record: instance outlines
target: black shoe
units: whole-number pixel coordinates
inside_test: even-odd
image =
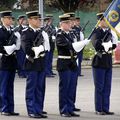
[[[80,115],[73,112],[69,114],[72,116],[70,117],[80,117]]]
[[[13,116],[19,116],[19,113],[11,112],[10,115]]]
[[[27,115],[31,118],[42,118],[41,115],[37,114],[29,114]]]
[[[41,118],[47,118],[47,116],[43,114],[39,114],[40,117],[41,115]]]
[[[62,113],[61,116],[64,117],[70,117],[72,116],[68,113]]]
[[[74,108],[73,111],[78,112],[82,110],[78,108]]]
[[[46,75],[46,77],[56,77],[53,75]]]
[[[10,116],[10,113],[6,112],[1,112],[1,115]]]
[[[47,112],[46,111],[42,111],[42,114],[47,114]]]
[[[97,111],[95,113],[98,115],[106,115],[105,112],[101,112]]]
[[[26,76],[22,75],[20,75],[19,78],[26,78]]]
[[[52,73],[52,75],[56,75],[56,73]]]
[[[106,112],[105,111],[103,112],[107,115],[114,115],[116,113],[112,112],[108,112],[110,111]]]
[[[80,74],[82,75],[78,75],[78,76],[83,77],[85,75]]]
[[[19,116],[19,113],[11,112],[2,112],[1,115],[10,116]]]

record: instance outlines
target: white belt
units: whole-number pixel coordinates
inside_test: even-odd
[[[101,53],[103,54],[111,54],[112,52],[113,51],[110,51],[106,52]]]
[[[40,57],[44,57],[45,55],[45,53],[44,53],[40,54],[40,56],[38,58]],[[29,57],[27,54],[26,56],[27,60]],[[37,59],[37,58],[33,58],[36,59]]]
[[[43,53],[39,55],[41,56],[39,57],[44,57],[45,55],[45,53]]]
[[[112,52],[113,51],[109,51],[107,52],[103,52],[100,54],[111,54]],[[98,52],[94,53],[97,54],[97,53]]]
[[[2,55],[4,54],[0,53],[0,57],[4,56]],[[3,55],[7,56],[11,56],[10,55],[6,54]],[[15,55],[15,53],[11,54],[11,55]]]
[[[71,56],[60,56],[59,54],[58,58],[63,59],[71,59]],[[75,59],[77,56],[74,56]]]

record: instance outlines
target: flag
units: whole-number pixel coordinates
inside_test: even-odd
[[[111,29],[116,32],[119,37],[120,37],[120,0],[113,0],[113,1],[107,9],[104,14],[104,15],[106,22]]]

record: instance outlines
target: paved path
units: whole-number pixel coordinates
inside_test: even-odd
[[[78,83],[77,96],[76,106],[79,108],[83,109],[82,110],[79,114],[80,114],[80,117],[78,118],[64,118],[59,115],[58,106],[58,75],[54,78],[47,78],[46,89],[45,109],[48,113],[48,120],[88,120],[120,120],[120,68],[114,68],[113,71],[113,82],[112,86],[111,103],[111,111],[114,111],[116,114],[112,116],[103,116],[95,115],[94,110],[94,87],[92,78],[92,74],[91,69],[82,69],[82,73],[84,74],[84,77],[79,77]],[[15,88],[15,110],[16,112],[20,112],[20,116],[16,117],[9,117],[0,115],[0,120],[33,120],[27,116],[27,113],[25,103],[25,79],[19,79],[16,75]],[[56,70],[55,72],[57,73]]]

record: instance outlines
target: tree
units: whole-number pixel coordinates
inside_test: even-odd
[[[104,12],[108,6],[109,4],[112,0],[99,0],[98,2],[99,12]]]
[[[15,0],[1,0],[0,3],[0,8],[9,9],[11,9],[13,4],[17,1]]]
[[[29,10],[27,9],[31,10],[36,8],[35,4],[37,0],[21,0],[21,8],[24,9]]]
[[[77,9],[83,10],[90,11],[92,10],[93,11],[99,10],[97,11],[103,11],[107,8],[108,4],[113,0],[42,0],[44,1],[44,5],[45,7],[50,6],[48,7],[56,8],[61,10],[61,9],[66,12],[78,10]],[[26,9],[33,10],[38,8],[38,1],[40,0],[21,0],[22,8]],[[14,0],[9,0],[10,1],[16,1]],[[8,1],[8,0],[4,0],[4,1]]]
[[[78,7],[78,6],[80,2],[80,0],[57,0],[57,2],[58,2],[61,9],[65,12],[75,12]]]

